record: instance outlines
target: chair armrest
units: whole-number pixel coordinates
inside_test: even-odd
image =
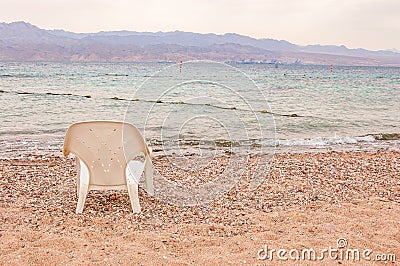
[[[126,173],[127,183],[130,184],[138,184],[140,180],[140,178],[143,172],[145,167],[145,163],[139,162],[141,161],[132,160],[128,162],[126,169]]]

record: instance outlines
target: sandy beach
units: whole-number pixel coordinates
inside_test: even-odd
[[[364,265],[375,264],[377,259],[393,260],[385,263],[395,265],[400,259],[400,152],[382,150],[373,152],[328,152],[324,153],[284,154],[275,156],[269,176],[256,191],[249,191],[249,183],[245,177],[225,195],[209,204],[195,207],[178,207],[164,203],[140,190],[141,214],[131,213],[127,192],[89,192],[83,214],[75,215],[75,208],[77,200],[75,188],[75,160],[56,156],[29,156],[17,159],[1,159],[0,167],[0,265],[266,265],[322,265]],[[360,261],[345,258],[346,249],[360,250]],[[317,258],[302,259],[301,252],[305,249],[315,249]],[[156,168],[165,169],[163,158],[155,157],[154,162]],[[339,250],[336,255],[321,252],[330,247]],[[287,251],[278,258],[276,252],[270,256],[271,249]],[[371,250],[367,257],[363,257],[363,250]]]

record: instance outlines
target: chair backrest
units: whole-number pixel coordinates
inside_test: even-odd
[[[131,124],[122,122],[108,121],[91,121],[89,122],[82,122],[76,123],[70,126],[66,134],[63,151],[65,157],[72,153],[81,159],[86,165],[90,172],[90,185],[118,186],[126,184],[125,172],[128,162],[141,153],[146,156],[150,155],[148,148],[141,134],[137,128]]]

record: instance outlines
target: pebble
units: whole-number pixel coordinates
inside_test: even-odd
[[[31,226],[34,231],[45,230],[54,235],[83,230],[81,234],[89,234],[93,231],[114,235],[122,231],[130,238],[129,232],[145,229],[155,231],[159,231],[166,228],[177,227],[179,232],[188,225],[195,226],[195,229],[187,229],[198,235],[233,236],[251,231],[256,226],[251,219],[251,212],[258,211],[268,213],[294,206],[298,208],[311,207],[317,202],[335,204],[346,202],[357,204],[359,200],[367,199],[384,202],[391,201],[400,203],[398,176],[400,169],[400,153],[393,151],[382,151],[378,152],[351,152],[288,154],[276,155],[264,182],[254,192],[249,189],[250,178],[245,175],[226,193],[204,206],[180,207],[164,203],[139,189],[139,197],[143,212],[135,215],[131,211],[129,199],[127,191],[90,191],[82,215],[75,215],[76,201],[76,171],[75,160],[56,156],[29,155],[23,158],[0,159],[1,176],[0,181],[0,203],[3,208],[11,207],[19,208],[30,215],[22,218],[16,214],[0,228],[5,231],[22,226]],[[156,169],[169,179],[189,186],[198,186],[211,181],[220,174],[229,163],[231,157],[226,155],[217,156],[200,172],[193,172],[174,168],[170,162],[170,156],[155,157],[153,162]],[[257,161],[264,159],[258,155],[249,158],[248,167],[253,168]],[[325,229],[329,234],[336,231],[334,225],[326,225]],[[177,235],[173,241],[187,241],[187,236]],[[196,155],[187,155],[196,159]],[[162,243],[170,243],[163,239]]]

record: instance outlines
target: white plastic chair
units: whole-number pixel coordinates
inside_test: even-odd
[[[141,210],[138,195],[138,184],[141,176],[144,170],[146,189],[150,195],[153,195],[153,168],[150,151],[145,141],[137,128],[131,124],[122,122],[108,121],[92,121],[75,123],[69,127],[64,140],[63,153],[65,157],[73,153],[77,159],[77,187],[78,201],[76,209],[76,213],[82,213],[88,191],[93,190],[114,190],[127,189],[128,191],[133,212],[138,214]],[[144,157],[144,162],[132,159],[142,154]]]

